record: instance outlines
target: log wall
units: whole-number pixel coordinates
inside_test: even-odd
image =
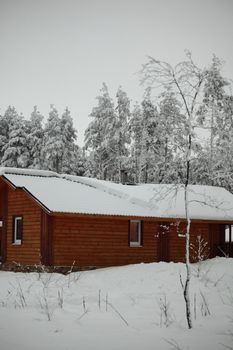
[[[190,250],[190,261],[194,262],[197,260],[199,244],[198,241],[198,236],[200,236],[204,244],[207,243],[204,249],[203,243],[201,249],[203,255],[206,259],[217,255],[216,249],[216,245],[220,245],[220,233],[219,224],[211,224],[211,231],[209,223],[191,223],[190,236],[191,249]],[[186,227],[184,223],[178,225],[171,225],[169,235],[170,236],[169,243],[169,255],[170,261],[179,262],[185,262],[185,233]],[[215,245],[213,248],[213,241],[214,240]]]
[[[75,260],[75,265],[93,267],[122,265],[135,263],[160,261],[161,257],[161,244],[160,233],[161,235],[160,223],[155,221],[144,221],[143,228],[143,247],[130,247],[128,243],[128,225],[129,221],[125,219],[120,220],[116,218],[103,219],[94,217],[71,218],[59,217],[55,217],[53,220],[53,260],[55,266],[71,266]],[[184,236],[185,230],[185,224],[179,224],[174,223],[169,225],[168,240],[168,261],[181,262],[185,262],[185,240]],[[199,235],[208,243],[206,250],[206,258],[213,256],[212,242],[210,239],[210,225],[207,223],[195,223],[191,225],[190,239],[193,247],[190,253],[191,261],[195,261],[197,256],[196,252],[198,248],[197,237]],[[219,224],[213,224],[212,231],[215,230],[214,236],[215,242],[220,242],[219,228]]]
[[[0,260],[3,264],[6,260],[6,256],[7,246],[6,242],[7,232],[7,220],[8,200],[8,188],[6,184],[1,181],[1,178],[0,180],[0,218],[2,222],[2,227],[0,227]]]
[[[29,198],[28,198],[27,194],[20,189],[14,190],[10,188],[8,190],[8,204],[7,227],[7,252],[6,263],[10,263],[14,262],[22,264],[29,265],[38,264],[41,260],[40,242],[41,230],[41,211],[40,207]],[[13,244],[13,216],[23,216],[23,235],[22,244],[20,245]]]
[[[148,221],[144,222],[143,229],[143,247],[129,247],[128,240],[128,220],[108,219],[104,219],[92,217],[75,218],[55,217],[53,224],[53,245],[54,249],[53,253],[54,261],[54,265],[67,266],[71,265],[75,260],[75,265],[82,266],[91,266],[95,267],[106,266],[113,266],[144,262],[149,262],[158,260],[158,253],[157,242],[155,236],[158,223]]]

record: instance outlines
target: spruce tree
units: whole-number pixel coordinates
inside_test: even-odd
[[[141,158],[142,160],[143,182],[145,183],[152,182],[156,182],[155,173],[156,168],[158,159],[158,154],[160,145],[159,143],[157,130],[158,124],[158,114],[157,109],[151,99],[151,93],[150,89],[146,89],[145,96],[141,104],[142,106],[142,112],[143,126],[141,138],[142,138],[141,144],[142,148],[141,152],[142,152]]]
[[[116,109],[117,113],[115,129],[114,136],[116,143],[116,155],[114,163],[115,163],[115,170],[116,174],[115,179],[118,182],[124,182],[124,174],[128,172],[128,166],[127,162],[129,153],[128,147],[130,142],[130,139],[128,123],[130,119],[130,101],[126,93],[120,86],[116,94],[117,100],[117,105]]]
[[[216,143],[214,157],[214,173],[212,176],[213,184],[224,187],[233,193],[233,156],[232,152],[233,148],[233,96],[225,96],[223,100],[222,112],[221,121],[222,121],[221,125],[218,129],[218,133],[216,136]]]
[[[51,108],[47,122],[45,126],[44,135],[44,142],[42,151],[43,159],[44,159],[43,164],[43,169],[48,169],[52,171],[61,172],[62,168],[63,147],[61,119],[59,117],[58,112],[55,107],[51,104]]]
[[[145,141],[142,137],[143,127],[143,120],[142,113],[140,105],[136,102],[134,106],[129,124],[129,128],[131,140],[130,154],[131,152],[130,161],[130,177],[133,182],[138,183],[142,182],[142,149],[143,145],[142,144],[142,140]]]
[[[14,107],[10,106],[9,106],[5,112],[3,116],[0,117],[0,163],[2,166],[2,159],[4,152],[3,148],[9,141],[9,139],[10,125],[11,127],[18,116],[18,115]]]
[[[34,106],[33,113],[32,111],[31,116],[29,124],[28,145],[30,156],[30,167],[33,168],[38,169],[42,169],[43,167],[42,151],[44,138],[44,132],[42,124],[43,118],[43,117],[40,113],[37,108],[37,106]]]
[[[179,173],[184,165],[181,159],[184,159],[184,154],[186,149],[187,127],[185,118],[181,112],[181,105],[176,98],[174,93],[168,90],[160,95],[158,123],[156,130],[157,146],[157,171],[156,178],[159,183],[170,183],[179,182],[179,177],[184,178],[184,174]]]
[[[114,137],[114,133],[116,122],[116,116],[113,102],[109,95],[107,86],[104,82],[101,91],[101,95],[97,96],[98,106],[94,107],[90,115],[91,118],[93,118],[85,132],[85,148],[90,152],[93,164],[92,168],[94,171],[93,176],[101,179],[112,180],[114,176],[114,171],[113,160],[116,155],[116,147],[117,143]]]
[[[67,106],[61,118],[61,134],[62,146],[63,150],[62,152],[61,167],[61,171],[64,173],[73,173],[75,170],[76,157],[77,149],[75,145],[75,142],[77,138],[76,131],[73,125],[73,120],[71,116],[71,114]]]
[[[26,127],[26,123],[22,115],[18,115],[15,109],[11,107],[9,107],[6,112],[4,116],[7,123],[6,131],[5,136],[5,142],[2,148],[2,152],[3,154],[1,164],[7,167],[14,167],[25,168],[29,166],[30,160],[30,156],[28,148],[28,140]]]
[[[209,138],[209,144],[207,145],[208,173],[207,180],[207,184],[211,185],[215,185],[215,169],[216,161],[215,163],[216,147],[216,140],[222,132],[224,113],[223,108],[224,102],[225,96],[226,98],[225,88],[229,83],[221,76],[221,71],[222,63],[214,54],[211,66],[206,71],[205,83],[203,90],[203,99],[201,107],[199,109],[199,116],[198,120],[200,125],[201,126],[209,130],[210,137]]]

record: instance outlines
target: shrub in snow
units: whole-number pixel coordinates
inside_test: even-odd
[[[197,262],[197,277],[200,277],[201,269],[201,263],[209,257],[210,249],[208,242],[200,235],[198,235],[194,243],[192,244],[190,244],[191,256],[192,260],[196,262]]]
[[[165,326],[165,327],[169,327],[172,323],[173,322],[173,318],[171,314],[170,308],[170,304],[167,300],[167,298],[165,294],[162,298],[161,296],[159,300],[160,316],[160,327]]]

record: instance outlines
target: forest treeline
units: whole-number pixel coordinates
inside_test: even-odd
[[[44,118],[35,105],[29,120],[17,112],[13,106],[9,106],[3,115],[0,115],[0,166],[45,169],[51,170],[61,173],[66,173],[92,177],[118,182],[139,183],[181,183],[185,181],[186,171],[185,162],[187,151],[189,128],[185,115],[183,102],[170,86],[156,94],[152,84],[146,87],[143,100],[132,105],[127,93],[120,86],[116,94],[114,103],[109,93],[107,85],[104,83],[97,98],[97,102],[90,114],[90,122],[85,132],[85,143],[83,147],[78,146],[77,133],[74,127],[72,117],[68,107],[60,116],[56,108],[52,104],[48,117]],[[222,186],[233,192],[233,97],[230,92],[231,82],[222,76],[221,70],[222,66],[221,61],[214,55],[212,61],[205,71],[205,77],[196,107],[192,128],[192,148],[190,166],[190,183]],[[187,91],[193,88],[187,76]]]

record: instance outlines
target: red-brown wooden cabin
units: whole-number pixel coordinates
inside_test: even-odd
[[[74,265],[83,268],[112,266],[143,262],[170,261],[178,262],[184,261],[185,253],[185,235],[186,225],[184,199],[184,187],[180,185],[123,185],[89,178],[67,175],[59,175],[53,172],[34,170],[7,168],[0,168],[0,234],[1,262],[7,266],[14,263],[30,266],[41,264],[48,266],[62,267]],[[223,188],[206,186],[189,186],[188,193],[188,208],[191,221],[191,238],[192,248],[190,252],[192,261],[197,260],[198,240],[202,242],[202,258],[226,255],[232,256],[233,226],[233,195]]]

